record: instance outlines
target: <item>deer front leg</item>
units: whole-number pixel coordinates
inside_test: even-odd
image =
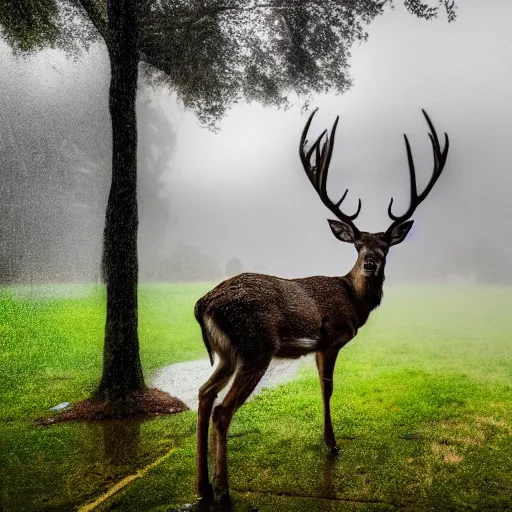
[[[330,400],[333,390],[333,374],[337,356],[340,349],[340,346],[331,346],[324,351],[316,353],[316,361],[319,374],[322,393],[324,413],[324,440],[330,453],[337,454],[338,450],[333,430],[330,412]]]

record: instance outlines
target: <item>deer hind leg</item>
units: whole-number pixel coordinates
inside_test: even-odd
[[[196,461],[196,489],[200,496],[206,498],[212,495],[213,491],[208,479],[208,433],[210,418],[212,411],[213,405],[218,393],[227,385],[236,368],[235,359],[229,356],[221,356],[219,364],[210,377],[199,390],[199,398],[197,432]]]
[[[216,430],[216,462],[215,481],[216,491],[223,493],[228,493],[227,460],[227,434],[234,412],[245,402],[265,373],[273,356],[270,355],[257,361],[244,361],[240,364],[232,384],[225,398],[221,404],[217,405],[213,411],[212,419]]]
[[[322,352],[317,352],[316,357],[316,362],[320,379],[324,410],[324,440],[329,452],[334,454],[338,453],[338,449],[333,430],[330,412],[330,400],[333,390],[333,374],[337,356],[340,348],[332,346]]]

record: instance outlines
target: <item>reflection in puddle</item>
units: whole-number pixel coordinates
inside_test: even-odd
[[[1,471],[0,474],[0,511],[8,510],[7,506],[4,502],[4,492],[1,492],[1,490],[6,489],[7,489],[7,487],[4,483],[4,479],[3,474]]]
[[[201,502],[186,504],[171,510],[171,512],[258,512],[258,508],[252,505],[245,503],[234,503],[230,500],[221,498],[209,503],[207,502]],[[339,459],[339,454],[335,455],[328,453],[324,456],[323,465],[323,489],[320,495],[325,498],[335,498],[336,494],[334,482],[335,469]]]
[[[138,419],[132,420],[110,420],[101,422],[100,427],[102,431],[103,449],[104,460],[113,465],[124,465],[137,460],[141,437],[140,434],[142,420]]]
[[[258,512],[257,508],[245,505],[243,508],[235,506],[229,496],[225,496],[210,502],[204,502],[200,501],[193,504],[186,504],[178,508],[172,510],[169,512],[243,512]]]
[[[323,496],[330,497],[335,497],[335,492],[333,484],[333,477],[336,464],[339,455],[335,455],[327,453],[324,460],[323,475]]]

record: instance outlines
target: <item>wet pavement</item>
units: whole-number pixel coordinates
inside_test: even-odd
[[[198,391],[201,386],[209,377],[214,370],[207,358],[199,360],[173,364],[157,370],[150,380],[150,385],[168,393],[182,400],[193,410],[197,410],[198,404]],[[266,373],[248,399],[261,392],[263,388],[271,388],[294,379],[297,375],[302,365],[307,361],[311,362],[312,356],[308,356],[298,359],[276,359],[272,361]],[[219,393],[218,400],[222,400],[229,389],[231,382]]]

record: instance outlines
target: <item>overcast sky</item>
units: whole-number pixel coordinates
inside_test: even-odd
[[[311,107],[319,107],[309,139],[331,125],[339,113],[340,119],[328,183],[329,195],[336,201],[347,187],[350,193],[344,203],[347,212],[355,211],[359,196],[364,206],[356,224],[364,231],[383,231],[390,223],[386,212],[390,197],[394,196],[396,213],[407,206],[409,183],[403,132],[408,134],[415,159],[420,189],[426,183],[434,166],[422,108],[429,113],[440,136],[445,130],[450,136],[451,147],[445,171],[428,199],[416,210],[414,231],[402,246],[392,249],[397,255],[389,264],[396,265],[410,257],[427,266],[431,258],[458,245],[482,244],[490,251],[503,250],[512,255],[512,245],[509,241],[512,182],[510,159],[512,104],[510,97],[512,46],[510,31],[512,3],[505,0],[459,0],[458,20],[448,25],[444,16],[430,23],[413,17],[400,5],[378,18],[368,29],[369,41],[353,48],[351,62],[352,90],[343,96],[328,95],[312,98]],[[194,116],[177,106],[172,93],[161,92],[157,99],[177,128],[177,148],[162,193],[168,193],[176,223],[170,225],[166,242],[169,249],[178,241],[193,244],[214,255],[222,266],[230,256],[238,256],[248,267],[260,262],[272,273],[285,276],[346,273],[354,260],[355,249],[334,239],[325,219],[332,217],[309,184],[298,158],[298,141],[307,116],[298,106],[285,111],[253,105],[238,105],[229,112],[217,134],[200,127]],[[50,52],[6,68],[20,80],[34,80],[34,86],[55,90],[73,88],[79,98],[81,84],[85,83],[92,70],[109,69],[103,49],[95,50],[73,65]],[[107,105],[107,89],[99,100]],[[1,50],[8,63],[8,53],[4,46]]]

